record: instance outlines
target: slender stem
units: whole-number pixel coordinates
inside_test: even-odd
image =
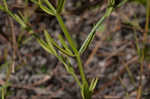
[[[141,99],[142,97],[142,90],[143,88],[142,83],[143,79],[142,78],[144,69],[144,65],[145,53],[145,47],[147,39],[148,31],[149,27],[149,23],[150,11],[150,0],[147,0],[146,13],[146,19],[145,30],[144,34],[143,43],[142,56],[140,58],[140,64],[141,62],[140,71],[140,76],[139,87],[137,93],[138,91],[137,95],[138,94],[136,98],[137,99]]]
[[[63,63],[66,69],[73,77],[77,83],[80,87],[81,89],[81,83],[79,79],[73,70],[72,72],[71,72],[66,68],[70,66],[67,64],[66,63],[63,58],[64,57],[59,56],[61,57],[56,56],[59,60],[59,61]]]
[[[80,56],[80,54],[77,54],[76,57],[78,65],[78,66],[80,73],[83,85],[84,84],[88,84],[87,80],[86,79],[85,74],[83,68],[82,62]]]
[[[150,0],[147,0],[147,4],[146,13],[146,20],[145,31],[146,36],[147,35],[149,28],[150,15]],[[146,38],[146,37],[145,36],[145,38]]]
[[[74,41],[70,35],[62,19],[60,15],[56,13],[56,17],[59,23],[61,28],[64,33],[65,36],[69,43],[71,47],[74,52],[74,53],[78,53],[77,48],[76,50],[76,45]]]
[[[81,83],[78,78],[76,74],[75,73],[71,73],[73,77],[81,89],[82,86]]]
[[[68,41],[72,49],[76,55],[76,57],[79,69],[82,81],[82,82],[87,84],[87,81],[84,73],[82,64],[81,60],[80,55],[78,52],[78,51],[75,46],[76,46],[68,31],[60,15],[58,14],[56,14],[56,17],[60,25],[60,26],[64,33],[66,37],[66,38]]]
[[[2,93],[2,99],[5,99],[5,88],[3,88],[1,89]]]

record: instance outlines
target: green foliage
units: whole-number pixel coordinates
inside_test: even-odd
[[[105,14],[97,23],[93,28],[84,42],[81,47],[79,51],[81,55],[84,51],[85,51],[93,39],[95,35],[97,29],[98,29],[103,26],[102,23],[103,22],[105,18],[109,16],[113,10],[113,7],[109,7],[111,8],[108,8]]]
[[[77,49],[76,44],[68,31],[67,27],[66,27],[62,18],[60,15],[64,7],[65,1],[67,0],[58,0],[57,6],[56,8],[48,1],[50,0],[30,0],[34,3],[39,6],[42,10],[48,14],[55,16],[65,36],[65,40],[62,36],[63,35],[59,35],[58,38],[61,44],[61,46],[56,43],[55,41],[49,34],[46,30],[44,32],[45,40],[42,39],[35,33],[33,31],[27,24],[27,20],[28,21],[22,14],[16,15],[18,14],[13,14],[8,8],[6,1],[7,0],[3,0],[4,4],[4,6],[0,5],[0,10],[2,10],[9,14],[12,18],[18,22],[24,29],[28,28],[32,33],[32,36],[36,38],[37,41],[41,46],[44,49],[49,53],[57,57],[60,62],[62,62],[66,69],[66,71],[72,75],[79,86],[81,90],[81,94],[83,99],[91,99],[92,97],[92,93],[93,93],[95,88],[98,81],[97,77],[96,79],[94,78],[89,85],[83,69],[83,66],[80,55],[85,52],[85,51],[88,47],[94,38],[95,36],[95,34],[98,29],[103,27],[103,24],[102,24],[105,19],[110,16],[111,12],[115,9],[114,8],[118,7],[126,2],[128,0],[124,0],[119,2],[115,0],[110,0],[109,3],[108,7],[105,14],[104,15],[96,24],[91,31],[83,43],[79,50]],[[69,57],[72,57],[77,60],[76,61],[78,65],[78,68],[80,72],[81,82],[75,72],[73,67],[70,61],[72,59]],[[65,42],[67,41],[68,43]]]
[[[3,12],[4,8],[1,4],[0,6],[0,10],[2,10]]]
[[[55,15],[56,14],[56,11],[54,7],[48,0],[42,0],[42,1],[41,0],[38,0],[38,3],[41,9],[47,13],[51,15]],[[46,7],[44,4],[45,4],[49,7]],[[43,4],[43,3],[45,3]]]
[[[58,37],[62,45],[65,49],[66,51],[66,55],[67,53],[71,56],[74,56],[72,52],[69,48],[62,36],[59,34]]]
[[[93,78],[95,79],[92,79],[89,89],[89,91],[93,92],[97,84],[98,80],[98,78]]]
[[[84,99],[91,99],[92,95],[92,93],[89,89],[89,86],[86,84],[82,84],[81,90],[81,94],[83,98]]]
[[[58,0],[57,9],[57,13],[61,13],[64,7],[65,1],[67,0]]]

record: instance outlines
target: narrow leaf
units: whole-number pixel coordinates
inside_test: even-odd
[[[66,43],[62,36],[59,34],[58,37],[61,43],[65,49],[69,54],[73,55],[73,54]]]
[[[53,43],[56,48],[60,50],[60,51],[66,55],[74,57],[76,55],[74,55],[70,53],[67,53],[69,52],[63,49],[55,42],[56,43]]]
[[[93,92],[89,91],[89,88],[87,84],[83,84],[81,90],[81,94],[83,98],[84,99],[91,99],[92,95],[92,93]]]
[[[31,0],[32,2],[38,5],[38,1],[36,0]]]
[[[60,62],[62,62],[65,67],[65,69],[68,71],[66,72],[73,73],[74,72],[72,67],[72,70],[71,68],[66,62],[65,58],[61,55],[60,55],[56,57],[58,58]]]
[[[70,58],[66,56],[66,63],[67,63],[69,67],[69,71],[70,73],[74,78],[77,83],[80,87],[81,88],[82,87],[81,83],[79,79],[75,73],[75,72],[72,65],[71,64]]]
[[[82,88],[81,83],[78,78],[76,74],[75,73],[73,68],[69,62],[69,58],[67,57],[66,56],[67,60],[62,56],[64,55],[58,55],[57,57],[60,62],[64,64],[62,65],[64,65],[66,70],[72,75],[77,83],[80,87],[81,89],[81,86]],[[69,64],[67,64],[68,61]],[[66,61],[67,61],[67,62],[66,63]]]
[[[76,44],[69,33],[60,15],[58,14],[56,14],[56,17],[59,23],[62,30],[63,31],[65,36],[68,41],[68,42],[70,45],[75,54],[78,54],[78,51],[76,47]]]
[[[39,0],[39,5],[42,10],[51,15],[54,15],[53,11],[50,9],[42,5],[41,1]]]
[[[1,4],[0,6],[0,10],[4,10],[4,8]]]
[[[89,90],[93,92],[95,88],[98,81],[98,78],[96,78],[92,80],[90,85]]]
[[[61,13],[63,11],[64,5],[66,0],[58,0],[57,11],[57,13]]]
[[[90,33],[84,42],[79,51],[81,55],[83,52],[84,52],[89,45],[93,39],[95,35],[95,31],[94,31]]]
[[[120,7],[125,4],[128,0],[123,0],[119,5],[118,3],[117,7]],[[146,1],[147,0],[145,0],[145,1]]]
[[[93,28],[84,42],[79,50],[79,53],[82,54],[87,48],[93,39],[95,35],[97,29],[101,26],[102,26],[102,24],[105,18],[106,18],[110,15],[113,10],[113,7],[108,7],[110,8],[107,8],[105,15],[99,20]]]
[[[44,0],[44,1],[53,12],[55,15],[56,13],[56,11],[54,7],[48,0]]]
[[[24,28],[26,28],[26,25],[22,19],[16,14],[14,14],[14,17],[17,22]]]
[[[49,48],[47,43],[41,39],[35,34],[32,34],[36,39],[39,44],[48,52],[53,55],[54,55],[53,51]]]
[[[52,40],[50,39],[52,39],[46,30],[44,32],[46,39],[46,40],[48,44],[48,45],[52,51],[53,54],[54,52],[54,55],[57,55],[57,53],[52,44]]]
[[[7,12],[15,21],[16,19],[13,13],[8,9],[6,10],[5,8],[6,13]]]
[[[73,57],[74,55],[70,53],[67,52],[69,51],[67,51],[62,48],[54,41],[50,35],[49,34],[49,38],[53,45],[63,53],[66,55],[71,56]]]
[[[8,6],[6,0],[3,0],[4,6],[6,11],[7,9],[8,11]]]
[[[43,40],[37,39],[38,43],[48,52],[54,55],[55,54],[51,51],[53,50],[51,50],[46,46],[48,46]]]
[[[29,18],[25,17],[20,11],[18,12],[21,18],[24,22],[25,23],[29,22],[28,21],[28,19]]]

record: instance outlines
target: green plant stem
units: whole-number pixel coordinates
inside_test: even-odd
[[[63,57],[60,57],[56,56],[59,60],[59,61],[63,63],[66,69],[73,77],[77,83],[80,87],[81,89],[81,83],[74,71],[70,72],[67,67],[69,67],[69,65],[64,62]]]
[[[150,10],[150,0],[147,0],[146,13],[146,19],[145,30],[144,34],[143,43],[142,56],[140,58],[140,64],[141,62],[140,71],[140,76],[139,87],[137,93],[138,91],[137,95],[138,94],[136,98],[137,99],[141,99],[142,97],[142,92],[143,88],[142,83],[143,79],[142,79],[144,68],[145,53],[145,47],[147,39],[148,34],[149,24]]]
[[[82,81],[82,82],[87,84],[87,81],[84,73],[82,64],[81,60],[80,55],[78,52],[78,51],[75,46],[76,46],[74,42],[74,39],[73,41],[63,21],[60,15],[58,14],[56,14],[56,17],[60,25],[60,26],[64,33],[72,49],[76,55],[76,59],[77,59],[78,66],[80,73]]]
[[[147,0],[147,4],[146,13],[146,22],[145,31],[147,35],[149,28],[150,15],[150,0]]]
[[[2,88],[1,92],[2,90],[2,99],[5,99],[5,88]]]
[[[76,53],[77,55],[78,52],[76,48],[76,45],[74,41],[70,35],[61,17],[58,13],[56,13],[56,17],[59,23],[61,28],[64,33],[65,36],[69,43],[71,47],[75,54]]]
[[[82,86],[76,74],[75,73],[71,73],[71,74],[81,89]]]
[[[85,74],[83,68],[82,62],[80,56],[80,54],[77,54],[76,57],[78,65],[78,66],[80,73],[82,81],[83,84],[87,84],[88,86],[88,83],[86,79]]]

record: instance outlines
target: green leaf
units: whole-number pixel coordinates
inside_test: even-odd
[[[79,52],[81,54],[85,51],[93,39],[95,35],[95,31],[93,32],[91,32],[86,39],[80,49]]]
[[[67,53],[69,52],[63,49],[55,42],[56,43],[53,43],[56,48],[60,50],[58,51],[60,51],[66,55],[74,57],[76,55],[74,55],[70,53]]]
[[[53,55],[55,55],[51,49],[49,48],[47,43],[38,37],[38,35],[34,34],[32,34],[36,39],[39,44],[48,52]]]
[[[57,11],[57,13],[61,13],[64,7],[65,1],[67,0],[58,0]]]
[[[17,22],[24,28],[26,28],[26,25],[24,21],[16,14],[14,14],[14,17]]]
[[[62,30],[63,31],[65,36],[68,41],[68,42],[70,45],[75,54],[78,54],[78,51],[76,47],[76,44],[69,33],[60,15],[58,14],[56,14],[56,17],[59,23]]]
[[[92,79],[89,89],[92,93],[93,92],[95,88],[98,81],[98,78],[94,78],[96,79]]]
[[[55,15],[53,11],[51,10],[53,9],[50,9],[42,5],[41,1],[39,0],[39,5],[42,10],[51,15]]]
[[[3,0],[4,6],[6,11],[7,9],[8,11],[8,6],[6,0]]]
[[[66,57],[66,63],[68,64],[69,68],[69,72],[74,78],[77,83],[80,87],[81,89],[82,86],[80,81],[79,80],[77,75],[76,75],[72,65],[71,66],[70,58],[68,57]]]
[[[1,4],[0,6],[0,10],[4,10],[4,8]]]
[[[46,39],[47,42],[50,49],[51,49],[52,53],[54,53],[54,55],[57,55],[57,53],[52,44],[52,40],[50,39],[52,39],[46,30],[44,32]]]
[[[48,44],[46,44],[43,40],[37,39],[38,43],[48,52],[54,55],[54,54],[51,49],[48,48]]]
[[[27,17],[25,17],[19,10],[18,14],[19,12],[19,15],[24,22],[24,23],[28,23],[29,21]]]
[[[74,74],[74,70],[72,66],[70,65],[72,64],[67,64],[66,62],[68,60],[66,60],[64,66],[66,63],[67,65],[66,69],[68,73],[73,74]]]
[[[118,3],[117,7],[120,7],[125,4],[128,0],[123,0],[119,5]]]
[[[43,0],[53,12],[55,14],[56,14],[56,10],[54,6],[47,0]]]
[[[38,5],[38,1],[36,0],[29,0],[36,4]]]
[[[67,52],[71,55],[73,55],[72,51],[70,50],[62,36],[59,34],[58,37],[61,43]]]
[[[80,87],[81,89],[81,83],[78,78],[77,75],[76,75],[74,70],[73,67],[72,68],[70,61],[69,63],[69,59],[70,58],[66,57],[67,59],[64,58],[63,55],[62,56],[61,54],[57,56],[58,60],[62,63],[64,63],[62,64],[66,67],[65,68],[67,71],[69,73],[73,76],[75,80]]]
[[[88,85],[87,84],[83,84],[81,90],[81,94],[83,98],[84,99],[91,99],[92,95],[92,93],[89,89]]]
[[[69,56],[75,56],[73,54],[69,53],[67,52],[69,51],[67,51],[62,48],[54,41],[50,35],[49,34],[49,38],[52,44],[58,49],[60,49],[58,50],[65,54]]]
[[[21,25],[21,27],[25,29],[26,27],[27,29],[27,26],[25,22],[26,21],[21,18],[20,17],[19,15],[15,14],[14,14],[8,9],[6,10],[5,10],[11,17]]]
[[[79,53],[82,54],[88,47],[91,42],[95,36],[96,30],[100,27],[101,27],[104,20],[110,15],[113,10],[113,7],[109,6],[111,7],[108,7],[105,14],[96,24],[93,28],[84,42],[79,50]]]
[[[57,58],[58,58],[60,62],[62,62],[65,67],[65,68],[67,71],[67,72],[71,73],[72,70],[68,67],[70,67],[66,62],[65,58],[61,55],[57,56]]]

